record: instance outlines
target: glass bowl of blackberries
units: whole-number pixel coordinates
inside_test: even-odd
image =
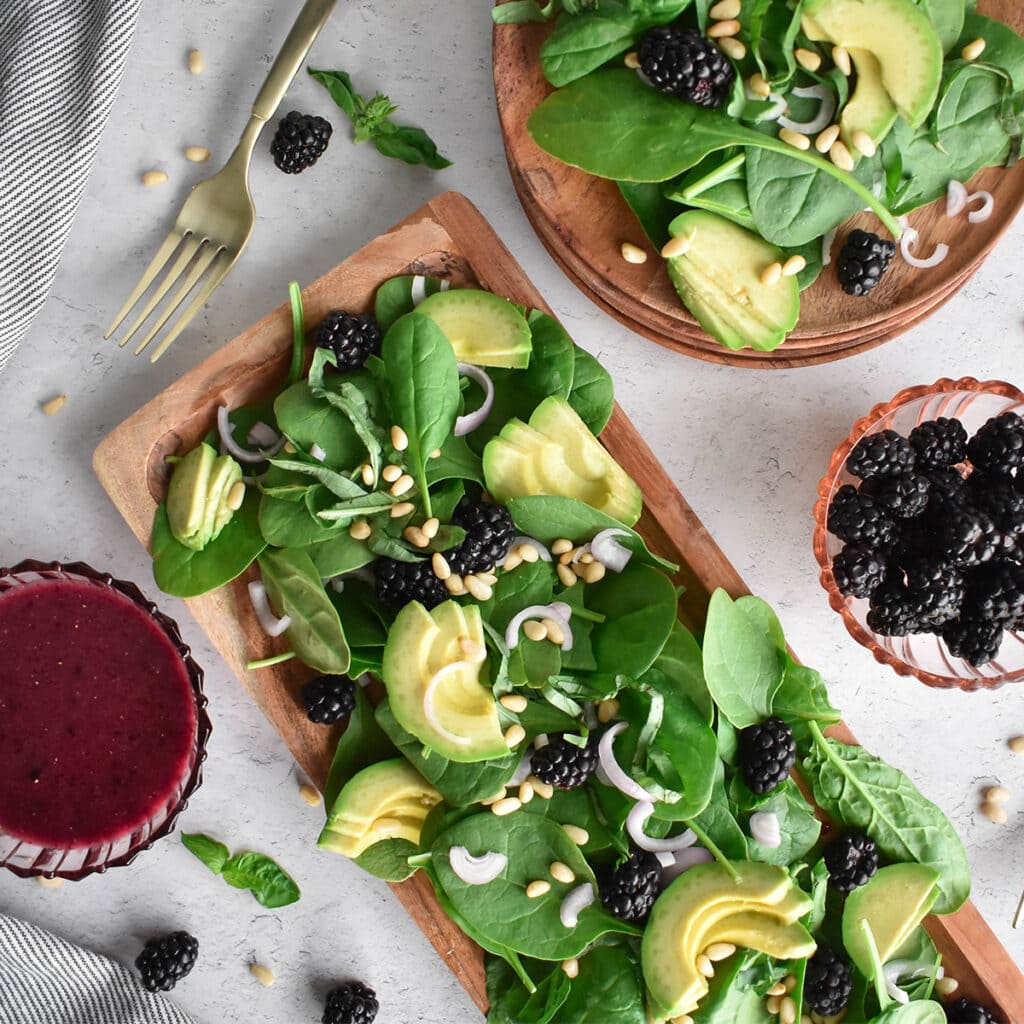
[[[906,389],[859,420],[832,456],[827,475],[819,482],[814,548],[831,607],[841,615],[850,634],[883,664],[934,687],[978,690],[1024,680],[1024,393],[1008,383],[965,378]]]

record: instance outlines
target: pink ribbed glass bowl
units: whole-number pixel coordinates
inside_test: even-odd
[[[837,588],[832,570],[832,559],[843,549],[843,542],[827,531],[827,514],[833,496],[841,486],[860,482],[845,470],[847,457],[862,437],[890,428],[906,435],[920,423],[941,417],[958,418],[970,436],[989,419],[1007,411],[1024,412],[1024,393],[1006,382],[963,378],[958,380],[942,379],[929,386],[917,386],[901,391],[890,402],[876,406],[869,414],[855,423],[848,437],[833,452],[826,475],[820,480],[815,508],[814,552],[821,568],[820,581],[828,595],[830,606],[840,614],[851,637],[872,652],[876,660],[893,668],[901,676],[912,676],[931,687],[966,690],[993,689],[1006,683],[1024,680],[1024,634],[1006,632],[998,655],[993,661],[979,667],[951,656],[941,639],[929,633],[891,638],[874,633],[867,625],[868,600],[846,597]]]
[[[190,655],[175,622],[163,614],[133,585],[80,563],[66,564],[30,560],[0,570],[0,642],[5,656],[0,668],[0,809],[0,865],[19,875],[77,879],[125,864],[172,830],[176,819],[199,784],[210,726],[203,689],[203,672]]]

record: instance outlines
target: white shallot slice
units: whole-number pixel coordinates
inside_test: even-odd
[[[250,464],[257,464],[263,462],[279,453],[283,448],[286,440],[282,435],[267,451],[250,451],[240,446],[233,436],[232,427],[229,418],[229,408],[225,405],[218,407],[217,418],[218,428],[222,445],[227,452],[240,462]]]
[[[270,447],[279,441],[280,435],[271,427],[263,421],[257,421],[250,429],[247,435],[247,443],[253,446],[265,448]]]
[[[532,750],[528,748],[524,753],[514,773],[508,782],[507,786],[517,786],[526,781],[532,772]]]
[[[551,618],[562,628],[564,639],[560,646],[563,651],[571,650],[573,646],[573,638],[568,616],[563,614],[563,610],[569,607],[563,603],[559,602],[554,604],[528,606],[516,614],[508,624],[505,635],[505,643],[509,650],[515,649],[518,645],[520,637],[520,629],[523,623],[530,619],[538,619]]]
[[[412,302],[414,306],[419,305],[426,297],[426,278],[422,275],[414,275],[411,283],[410,296]]]
[[[831,252],[838,233],[838,226],[825,234],[822,239],[822,246],[821,257],[823,266],[829,266],[832,261]]]
[[[772,812],[758,812],[751,815],[749,825],[752,838],[763,846],[770,848],[778,848],[781,844],[781,834],[778,816]]]
[[[818,99],[820,104],[818,112],[814,118],[809,121],[801,122],[795,121],[784,115],[778,117],[778,123],[785,128],[808,135],[813,135],[822,131],[832,123],[836,108],[836,98],[830,89],[821,83],[812,86],[795,88],[791,91],[796,97],[808,99]]]
[[[668,852],[686,848],[693,845],[697,838],[695,833],[689,829],[677,836],[661,839],[650,837],[644,831],[644,825],[654,812],[654,804],[649,801],[638,801],[630,811],[626,820],[626,830],[635,845],[639,848],[649,852]]]
[[[618,541],[617,537],[630,537],[629,531],[617,528],[610,528],[601,531],[595,535],[590,544],[590,549],[594,558],[613,572],[621,572],[629,562],[633,553]]]
[[[978,209],[970,211],[968,215],[968,219],[970,223],[978,223],[986,221],[991,217],[994,209],[994,198],[990,192],[984,191],[978,191],[970,195],[967,200],[968,205],[980,199],[982,204]]]
[[[788,105],[786,98],[781,94],[772,92],[769,97],[772,104],[759,120],[774,122],[778,122],[785,113],[787,109]]]
[[[564,927],[571,929],[577,927],[579,914],[587,907],[594,903],[596,899],[596,894],[592,883],[587,882],[576,887],[569,892],[563,900],[559,912],[560,920]]]
[[[490,851],[478,856],[471,855],[466,847],[454,846],[449,849],[449,861],[452,871],[466,884],[475,886],[488,884],[500,876],[507,866],[508,860],[506,855],[495,851]]]
[[[458,417],[455,423],[453,431],[455,436],[463,436],[470,433],[482,425],[489,415],[493,406],[494,396],[494,385],[487,373],[481,368],[471,364],[459,362],[457,366],[459,374],[470,378],[477,382],[484,391],[484,398],[480,407],[474,411]]]
[[[901,1004],[905,1004],[910,1001],[909,996],[898,984],[901,977],[910,980],[927,977],[932,973],[933,965],[923,961],[903,959],[889,961],[884,965],[882,973],[887,993],[892,999]],[[944,972],[940,966],[936,979],[941,978]]]
[[[261,581],[251,581],[248,585],[249,597],[258,620],[261,626],[268,636],[275,637],[281,636],[291,625],[291,617],[287,615],[280,618],[276,616],[271,608],[265,586]]]
[[[946,216],[950,218],[956,217],[965,207],[967,203],[968,195],[967,189],[963,183],[954,179],[949,182],[947,188],[947,195]]]
[[[939,243],[929,257],[921,258],[914,256],[911,251],[919,239],[919,233],[915,228],[906,227],[900,239],[900,249],[903,259],[910,265],[919,269],[930,269],[942,263],[949,254],[949,246],[945,243]]]
[[[434,694],[438,686],[450,676],[459,671],[466,670],[475,671],[477,666],[467,661],[459,660],[446,665],[437,671],[430,680],[424,692],[423,699],[423,711],[428,723],[433,729],[452,742],[461,746],[468,745],[471,741],[469,737],[453,733],[445,727],[438,717],[434,704]]]
[[[662,880],[666,885],[681,874],[693,867],[705,863],[709,863],[714,860],[713,855],[706,848],[694,845],[677,851],[673,854],[669,854],[671,861],[666,865],[663,861]],[[664,855],[658,854],[659,858]]]
[[[309,451],[310,456],[320,462],[324,462],[326,458],[326,451],[318,444],[314,442]]]
[[[627,774],[618,763],[615,758],[613,746],[615,737],[629,726],[629,722],[619,722],[604,732],[599,742],[599,763],[610,784],[624,794],[636,800],[651,803],[653,808],[654,797]]]
[[[528,546],[536,550],[539,557],[542,561],[551,563],[552,556],[549,550],[545,545],[535,538],[523,535],[515,535],[509,549],[511,551],[521,546]]]

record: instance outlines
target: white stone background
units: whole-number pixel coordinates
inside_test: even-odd
[[[1024,879],[1024,758],[1013,758],[1005,740],[1024,730],[1021,694],[1011,686],[995,693],[938,692],[894,675],[850,639],[819,588],[811,543],[814,490],[832,449],[858,417],[905,386],[964,375],[1021,381],[1023,331],[1020,260],[1024,221],[1017,224],[962,293],[914,332],[862,356],[809,369],[772,373],[715,366],[666,351],[626,330],[591,304],[561,273],[533,235],[511,187],[492,97],[489,0],[340,3],[311,56],[317,66],[346,68],[365,92],[379,87],[401,105],[400,118],[427,128],[456,165],[440,173],[410,168],[350,142],[344,119],[315,82],[302,75],[283,106],[328,115],[337,131],[318,167],[296,178],[277,173],[262,140],[250,176],[260,219],[249,249],[211,305],[156,367],[101,340],[102,331],[166,231],[188,187],[210,170],[183,160],[184,145],[207,145],[218,161],[226,156],[299,5],[297,0],[164,0],[143,10],[123,85],[50,298],[0,380],[0,434],[5,440],[0,491],[0,565],[30,557],[86,560],[155,592],[147,558],[91,473],[91,453],[105,433],[203,358],[283,301],[288,279],[309,282],[439,191],[460,189],[478,205],[578,342],[599,357],[615,377],[619,400],[748,585],[777,608],[795,651],[824,673],[848,721],[866,745],[906,769],[954,821],[969,848],[977,905],[1018,963],[1024,966],[1024,933],[1010,927]],[[474,1022],[482,1018],[385,886],[313,845],[322,818],[298,798],[298,772],[286,749],[179,602],[162,598],[206,669],[214,728],[204,783],[180,824],[277,857],[303,886],[300,903],[273,913],[217,881],[172,837],[125,868],[53,892],[0,872],[0,907],[128,963],[151,933],[184,927],[201,937],[201,963],[173,997],[201,1023],[317,1021],[330,983],[355,976],[374,986],[381,996],[380,1024]],[[1008,825],[996,827],[978,814],[979,787],[997,780],[1012,790]],[[277,986],[265,990],[246,971],[252,959],[272,966]],[[139,186],[140,173],[152,167],[168,171],[170,184],[151,191]],[[192,46],[205,53],[207,71],[193,78],[184,63]],[[41,415],[40,403],[64,391],[68,405],[53,419]]]

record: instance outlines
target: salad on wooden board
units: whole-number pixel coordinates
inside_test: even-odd
[[[440,279],[406,275],[381,284],[373,313],[330,312],[314,332],[311,362],[297,288],[293,288],[294,356],[286,384],[272,400],[219,412],[217,430],[176,461],[153,527],[154,575],[165,592],[195,597],[259,566],[248,590],[259,622],[288,649],[251,667],[299,657],[315,675],[303,690],[304,711],[314,723],[346,722],[324,793],[328,816],[318,843],[390,882],[424,871],[444,911],[486,952],[490,1024],[647,1024],[762,1024],[843,1019],[853,1024],[917,1024],[998,1019],[958,995],[922,922],[927,913],[952,913],[967,900],[971,882],[963,846],[944,814],[889,763],[826,735],[839,718],[820,675],[789,656],[780,622],[764,601],[714,592],[700,638],[679,621],[674,569],[633,530],[643,510],[641,490],[597,440],[614,407],[609,375],[548,315],[478,289],[451,289]]]
[[[922,253],[912,212],[945,196],[947,214],[966,228],[993,215],[993,196],[965,185],[981,168],[1013,165],[1019,154],[1024,98],[1024,40],[1005,24],[979,14],[967,0],[612,0],[509,0],[494,7],[494,21],[505,24],[552,20],[553,28],[540,50],[541,70],[554,90],[531,114],[526,128],[540,148],[567,164],[615,182],[649,239],[665,258],[667,272],[682,301],[704,330],[728,348],[773,351],[800,318],[800,295],[833,262],[836,285],[856,297],[878,288],[895,257],[924,272],[950,255],[946,243]],[[843,223],[865,208],[878,215],[885,237],[859,229],[840,234]]]

